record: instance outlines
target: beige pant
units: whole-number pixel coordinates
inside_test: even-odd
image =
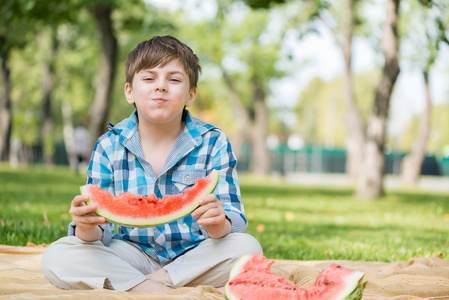
[[[262,248],[256,239],[250,235],[242,233],[232,233],[221,239],[208,239],[204,241],[195,248],[182,255],[170,263],[163,265],[153,259],[137,247],[127,242],[117,239],[113,239],[109,247],[104,246],[101,241],[91,242],[86,242],[74,236],[64,237],[51,244],[42,257],[42,268],[47,279],[54,285],[63,289],[99,289],[106,288],[121,291],[126,291],[147,279],[146,275],[163,268],[167,271],[166,285],[175,288],[185,286],[208,285],[219,287],[224,285],[228,279],[230,270],[235,261],[244,254],[262,252]]]

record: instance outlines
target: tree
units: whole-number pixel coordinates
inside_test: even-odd
[[[247,136],[250,143],[251,152],[250,159],[250,167],[252,172],[258,175],[264,175],[268,172],[270,164],[266,141],[268,134],[268,125],[269,113],[267,99],[271,92],[269,88],[269,81],[283,76],[285,72],[274,65],[281,57],[281,47],[286,31],[284,27],[281,32],[271,33],[272,39],[276,41],[267,45],[261,45],[260,41],[267,33],[268,21],[251,24],[251,18],[264,17],[276,12],[277,8],[298,10],[298,14],[293,19],[298,23],[310,20],[317,16],[319,11],[324,4],[317,0],[311,0],[304,3],[295,3],[288,8],[285,0],[267,0],[261,1],[245,0],[244,2],[251,8],[251,12],[248,16],[247,26],[237,25],[238,38],[234,40],[228,39],[227,44],[231,44],[234,49],[242,49],[242,45],[252,43],[247,52],[240,50],[239,60],[244,61],[249,68],[246,87],[251,90],[250,101],[245,100],[245,93],[237,89],[242,80],[239,76],[230,76],[229,72],[222,66],[223,77],[229,89],[231,100],[241,121],[241,136]],[[291,25],[286,22],[283,27]],[[243,31],[242,28],[249,28]]]
[[[49,33],[42,31],[41,34],[41,44],[46,43],[45,34],[49,35],[49,43],[50,49],[49,54],[43,60],[43,64],[42,81],[44,90],[42,107],[43,109],[43,125],[41,130],[44,158],[44,163],[48,165],[53,164],[54,148],[53,132],[54,122],[52,114],[53,100],[53,88],[56,76],[55,71],[55,62],[59,43],[57,35],[57,26],[49,28]]]
[[[357,13],[356,5],[360,2],[353,0],[343,0],[341,11],[336,12],[340,17],[340,28],[335,29],[324,13],[320,13],[320,17],[333,34],[340,49],[343,55],[344,61],[344,94],[346,115],[344,119],[344,123],[346,128],[346,148],[347,152],[346,165],[346,172],[351,180],[355,183],[359,175],[360,167],[363,160],[363,146],[365,142],[364,127],[363,119],[360,111],[357,105],[354,90],[354,82],[352,72],[352,44],[355,27],[360,21]],[[339,19],[336,15],[333,19]],[[330,12],[331,8],[325,11]]]
[[[18,1],[9,0],[2,4],[0,8],[0,47],[1,71],[3,91],[0,100],[0,161],[9,161],[10,152],[12,125],[12,112],[10,67],[9,66],[9,60],[11,52],[14,48],[20,47],[24,42],[19,38],[29,31],[25,17],[28,11],[28,6],[21,5]]]
[[[157,12],[153,11],[147,14],[145,3],[140,0],[132,0],[125,3],[114,1],[54,1],[9,1],[10,6],[1,6],[2,15],[11,16],[11,22],[6,18],[0,19],[0,36],[7,33],[9,49],[14,50],[4,70],[12,70],[10,85],[17,86],[12,92],[12,101],[9,101],[11,110],[15,109],[15,113],[11,115],[10,131],[22,153],[32,153],[31,149],[43,145],[45,161],[51,161],[56,143],[60,142],[63,135],[70,161],[74,160],[70,152],[74,142],[67,141],[71,137],[72,119],[76,125],[83,120],[89,126],[89,111],[93,110],[92,99],[102,99],[109,104],[97,105],[93,120],[97,121],[108,115],[113,99],[123,99],[123,85],[113,87],[112,80],[115,76],[115,66],[118,59],[125,61],[123,57],[118,57],[117,33],[111,30],[116,30],[121,36],[125,46],[131,44],[134,48],[137,40],[148,39],[148,33],[152,30],[159,30],[162,26],[156,26],[152,18]],[[21,161],[35,161],[35,157],[20,156]],[[101,64],[101,56],[106,52],[106,69]],[[104,120],[103,125],[98,126],[101,135],[106,129]],[[161,18],[157,21],[165,25],[171,22]],[[102,33],[104,42],[99,43]],[[120,119],[124,117],[122,109]],[[2,96],[0,104],[4,103]],[[9,26],[14,29],[8,31]],[[0,121],[7,121],[6,117]]]
[[[270,93],[269,81],[274,78],[279,77],[282,73],[275,68],[275,62],[279,59],[280,43],[282,38],[263,45],[259,42],[266,29],[269,18],[266,11],[250,11],[240,25],[232,24],[230,29],[233,33],[226,42],[228,51],[227,56],[241,62],[245,67],[239,71],[234,70],[222,62],[220,66],[225,83],[229,90],[231,103],[235,108],[241,124],[241,136],[248,139],[251,151],[250,168],[254,174],[262,176],[268,173],[270,166],[270,161],[266,143],[266,139],[268,135],[268,123],[269,113],[267,100]],[[252,30],[243,31],[242,28],[252,28]]]
[[[111,94],[113,87],[114,80],[116,72],[117,58],[118,48],[117,41],[111,16],[113,9],[113,1],[99,1],[90,5],[89,9],[97,22],[101,37],[101,42],[103,51],[102,64],[99,71],[95,97],[91,112],[90,134],[93,143],[97,138],[104,133],[107,121],[111,99]]]
[[[364,157],[357,187],[356,196],[362,199],[374,199],[382,196],[384,192],[383,185],[383,180],[385,160],[384,149],[386,133],[386,123],[388,116],[390,100],[393,88],[400,71],[398,59],[398,50],[399,42],[397,26],[400,0],[387,0],[386,5],[386,15],[383,26],[381,45],[385,60],[382,77],[376,89],[374,102],[370,116],[369,115],[364,152]]]
[[[200,53],[202,63],[220,72],[221,78],[212,81],[214,85],[219,83],[224,85],[227,89],[228,98],[235,115],[233,122],[238,124],[237,139],[231,137],[234,149],[238,152],[238,148],[243,141],[247,141],[250,146],[250,170],[257,175],[264,175],[268,173],[270,165],[270,161],[266,143],[268,128],[268,119],[269,115],[268,100],[270,93],[269,80],[279,77],[284,73],[276,69],[275,62],[279,59],[282,34],[271,40],[261,42],[266,31],[270,19],[267,10],[252,10],[240,3],[236,3],[227,8],[231,11],[221,10],[218,14],[218,18],[208,22],[185,26],[182,35],[191,39],[197,53]],[[240,18],[236,22],[232,10],[240,12]],[[198,35],[211,37],[206,40],[197,39]]]
[[[0,44],[1,70],[3,90],[0,105],[0,161],[5,161],[9,160],[10,148],[11,135],[12,127],[12,108],[10,92],[11,88],[10,71],[8,64],[11,46],[7,45],[7,37],[3,36],[0,36]]]
[[[54,65],[58,43],[57,38],[57,29],[59,24],[63,21],[67,21],[70,14],[70,5],[56,1],[33,2],[27,1],[7,1],[2,7],[1,15],[3,16],[0,26],[0,32],[2,64],[2,74],[4,90],[4,94],[2,104],[0,111],[2,115],[2,121],[0,125],[1,140],[0,145],[0,155],[2,160],[9,160],[10,142],[12,132],[13,116],[12,112],[10,68],[9,63],[10,54],[12,50],[20,49],[32,43],[34,36],[40,36],[41,47],[45,48],[47,43],[51,45],[49,51],[43,60],[42,85],[44,90],[42,100],[42,122],[41,139],[44,146],[44,152],[45,162],[51,163],[53,152],[53,143],[52,94],[55,75],[54,70]],[[50,36],[50,42],[48,43],[46,39],[46,28],[49,28]]]
[[[429,79],[429,73],[437,58],[441,44],[444,43],[448,44],[449,42],[446,36],[447,28],[444,19],[444,10],[443,3],[439,3],[434,1],[424,3],[420,2],[424,6],[420,8],[425,12],[419,20],[420,27],[414,29],[414,35],[410,37],[415,44],[426,44],[426,47],[416,47],[419,49],[426,49],[425,53],[420,50],[418,61],[422,61],[423,56],[425,59],[422,70],[425,87],[425,109],[423,113],[416,141],[412,147],[411,153],[403,158],[401,172],[401,177],[403,185],[408,186],[416,186],[418,182],[421,171],[422,164],[424,159],[431,129],[432,98]],[[421,28],[424,28],[424,34],[425,38],[416,40],[417,32],[422,32]],[[419,14],[414,11],[412,18]],[[427,21],[432,19],[432,22]]]
[[[402,161],[401,170],[401,178],[403,186],[416,186],[418,182],[421,172],[421,167],[425,157],[426,147],[430,135],[431,117],[431,110],[432,108],[430,87],[429,78],[429,71],[428,70],[423,70],[423,74],[425,85],[425,109],[421,121],[416,142],[412,147],[411,153],[405,156]]]

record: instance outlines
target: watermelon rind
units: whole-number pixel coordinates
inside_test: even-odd
[[[362,282],[362,277],[359,282],[355,289],[354,289],[350,295],[343,299],[348,300],[361,300],[363,295],[363,292],[367,284],[367,281]]]
[[[363,278],[365,274],[366,273],[364,273],[360,271],[354,271],[352,274],[345,277],[344,281],[346,285],[345,286],[335,298],[335,300],[356,299],[360,299],[358,298],[353,298],[357,295],[360,283]],[[363,288],[362,291],[363,293]]]
[[[240,273],[241,273],[242,268],[246,263],[252,256],[253,255],[248,254],[240,257],[234,264],[232,268],[230,273],[228,283],[234,277]]]
[[[245,271],[244,267],[249,260],[253,258],[253,256],[258,254],[247,254],[242,256],[236,261],[231,269],[228,281],[225,285],[224,289],[226,298],[229,300],[239,300],[241,299],[235,297],[231,292],[229,289],[229,283],[234,277],[238,275],[242,272]]]
[[[131,227],[152,227],[172,222],[189,214],[199,206],[199,201],[213,192],[218,182],[219,176],[219,171],[214,169],[210,173],[208,177],[210,180],[208,184],[204,186],[200,193],[181,209],[173,213],[164,215],[159,217],[145,218],[137,218],[118,216],[107,209],[108,208],[98,207],[95,211],[96,214],[103,217],[108,221],[115,224]],[[81,194],[84,195],[91,197],[89,190],[89,185],[80,186]],[[95,199],[90,199],[85,203],[88,205],[95,203]]]
[[[226,298],[229,300],[239,300],[238,298],[234,297],[234,295],[230,292],[229,287],[229,282],[236,276],[242,272],[242,268],[251,257],[252,256],[248,254],[242,256],[236,261],[231,269],[228,281],[225,285],[224,289]]]

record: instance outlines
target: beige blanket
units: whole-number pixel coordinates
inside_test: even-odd
[[[312,284],[319,271],[334,262],[344,266],[365,272],[365,278],[368,282],[365,290],[363,299],[449,299],[449,261],[438,258],[413,258],[405,262],[386,263],[382,262],[340,261],[297,261],[277,260],[271,271],[281,274],[290,280],[303,287]],[[216,289],[206,286],[202,286],[194,288],[181,288],[168,293],[156,293],[150,294],[118,292],[107,290],[61,290],[48,283],[42,272],[40,264],[41,257],[46,247],[17,247],[0,245],[0,298],[13,299],[45,299],[49,298],[60,299],[164,299],[172,300],[199,299],[221,300],[226,299]]]

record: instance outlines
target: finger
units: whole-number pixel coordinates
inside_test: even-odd
[[[199,217],[209,210],[211,209],[218,208],[221,206],[217,203],[219,202],[212,202],[200,206],[193,212],[192,213],[192,217],[194,218]]]
[[[221,215],[217,215],[210,217],[198,219],[197,222],[200,225],[205,226],[221,224],[224,222],[225,216]]]
[[[206,211],[197,218],[197,221],[216,217],[225,217],[225,215],[224,210],[223,210],[219,208],[212,208]]]
[[[209,203],[218,202],[219,202],[217,198],[214,194],[210,194],[208,195],[199,201],[200,205],[204,205]]]
[[[89,216],[87,217],[80,217],[76,218],[76,220],[74,219],[76,226],[88,226],[92,227],[100,225],[105,224],[106,220],[102,217],[97,217],[99,216],[93,217]]]
[[[72,206],[80,206],[84,205],[84,202],[90,199],[89,198],[87,195],[78,195],[74,197],[72,201]]]
[[[71,207],[69,213],[72,217],[77,216],[81,216],[89,214],[95,215],[94,212],[98,207],[97,205],[87,205],[83,206]]]

